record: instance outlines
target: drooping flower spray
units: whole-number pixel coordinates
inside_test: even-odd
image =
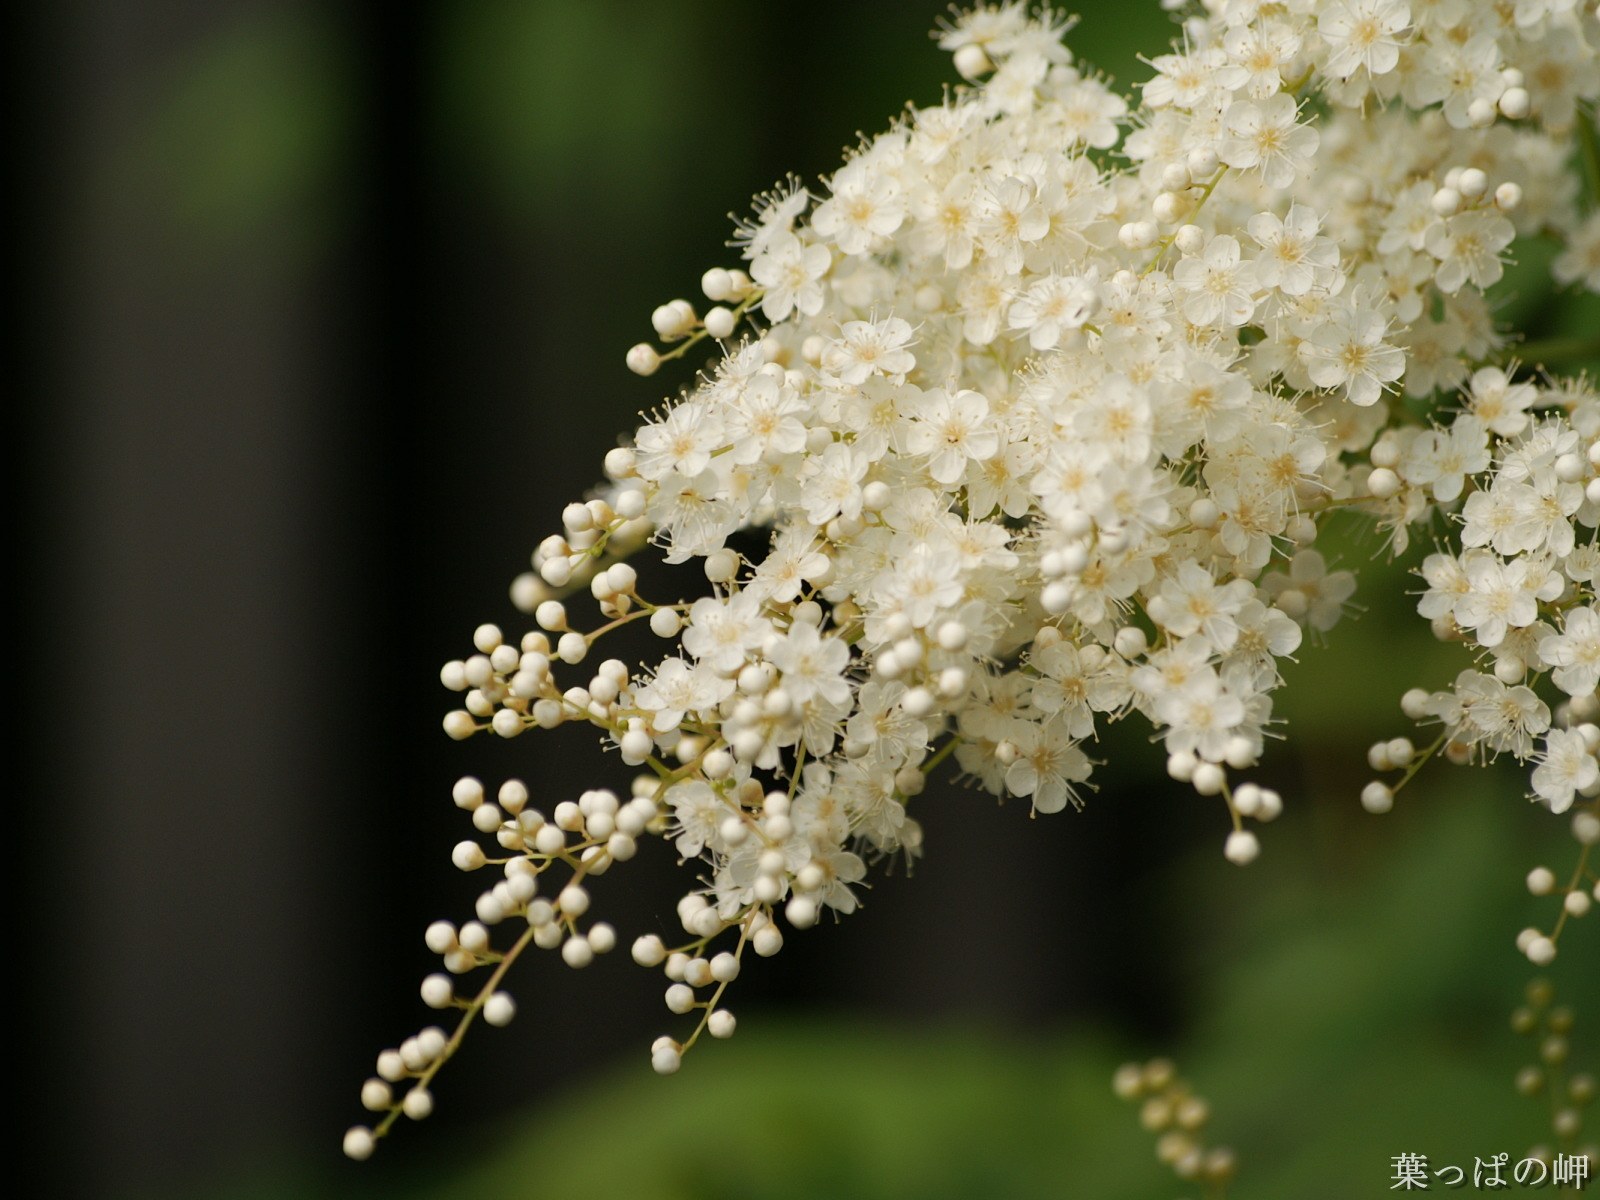
[[[1600,604],[1600,398],[1587,380],[1547,374],[1557,358],[1500,326],[1485,296],[1520,237],[1556,240],[1555,284],[1600,291],[1600,208],[1579,164],[1595,150],[1589,110],[1600,91],[1600,17],[1580,0],[1209,0],[1183,8],[1180,38],[1130,100],[1072,57],[1062,16],[1013,4],[969,10],[938,32],[964,83],[860,145],[823,186],[781,185],[736,229],[737,262],[704,273],[705,308],[675,299],[626,362],[641,377],[683,357],[704,369],[605,459],[605,483],[566,509],[512,594],[537,627],[513,636],[486,624],[441,679],[461,700],[443,726],[457,740],[584,723],[637,775],[630,789],[564,797],[463,777],[453,794],[474,829],[452,852],[456,867],[488,877],[472,920],[427,929],[441,968],[422,982],[423,1003],[453,1017],[383,1052],[361,1098],[377,1119],[346,1134],[345,1152],[364,1159],[397,1119],[431,1112],[433,1078],[474,1023],[512,1020],[507,973],[534,946],[579,969],[620,942],[590,890],[651,836],[669,838],[688,869],[676,929],[628,931],[633,959],[661,973],[673,1024],[649,1049],[655,1071],[671,1074],[700,1039],[734,1034],[727,989],[745,967],[827,912],[850,914],[870,861],[921,850],[916,798],[941,769],[1051,814],[1086,802],[1096,729],[1127,717],[1149,723],[1173,778],[1215,801],[1222,853],[1248,865],[1283,800],[1249,779],[1263,752],[1284,660],[1336,626],[1356,583],[1315,548],[1329,515],[1352,510],[1395,546],[1435,539],[1419,608],[1437,636],[1461,644],[1464,669],[1448,690],[1394,690],[1415,730],[1374,746],[1363,805],[1378,813],[1428,760],[1527,762],[1534,797],[1572,816],[1584,862],[1560,880],[1562,924],[1587,912],[1600,819]],[[690,594],[644,595],[630,556],[696,565]],[[608,634],[638,621],[663,641],[661,656],[642,664],[605,656]],[[1559,925],[1521,938],[1534,963],[1555,957]]]

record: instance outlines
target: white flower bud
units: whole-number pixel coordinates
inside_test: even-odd
[[[626,364],[629,370],[642,377],[652,376],[659,368],[661,363],[660,355],[654,347],[647,343],[638,343],[629,350],[626,356]]]
[[[733,297],[733,280],[729,270],[715,266],[707,271],[701,276],[701,289],[706,298],[717,304]]]
[[[457,843],[452,852],[452,862],[460,871],[469,872],[477,870],[485,865],[486,858],[480,845],[476,841],[466,840]]]
[[[482,1012],[485,1022],[491,1026],[502,1027],[509,1025],[516,1015],[515,1000],[505,991],[496,991],[485,1001]]]
[[[425,1088],[419,1085],[409,1091],[402,1102],[402,1110],[408,1119],[420,1121],[432,1114],[434,1103],[431,1093]]]
[[[1393,808],[1394,796],[1392,789],[1380,781],[1366,783],[1360,795],[1361,806],[1369,813],[1378,814],[1389,812]]]
[[[1247,830],[1238,830],[1229,834],[1225,843],[1224,854],[1228,861],[1241,866],[1248,865],[1258,857],[1260,849],[1259,841],[1255,834]]]
[[[994,65],[982,46],[973,43],[969,43],[959,47],[954,53],[953,62],[955,68],[962,78],[972,82],[977,80],[994,70]]]
[[[1521,120],[1527,118],[1531,111],[1531,95],[1524,86],[1509,86],[1500,96],[1498,106],[1500,113],[1510,120]]]
[[[708,310],[704,322],[707,333],[714,339],[723,340],[731,337],[735,330],[737,319],[730,309],[720,305]]]
[[[1392,470],[1380,466],[1368,475],[1368,489],[1372,496],[1378,499],[1388,499],[1398,495],[1402,486],[1399,476]]]

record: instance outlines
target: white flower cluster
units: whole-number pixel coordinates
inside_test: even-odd
[[[499,981],[526,944],[555,949],[578,968],[616,941],[609,925],[586,925],[586,879],[633,855],[639,836],[662,833],[705,874],[678,906],[685,942],[640,937],[634,959],[665,970],[669,1010],[699,1017],[689,1037],[657,1041],[652,1063],[669,1073],[702,1032],[733,1033],[721,999],[747,948],[768,955],[825,911],[851,913],[868,858],[919,851],[922,834],[907,805],[949,756],[978,785],[1049,814],[1084,802],[1098,726],[1138,712],[1164,743],[1169,774],[1227,807],[1226,857],[1248,864],[1260,848],[1248,824],[1278,815],[1278,794],[1234,777],[1262,756],[1282,661],[1337,623],[1355,582],[1313,548],[1327,514],[1353,508],[1378,517],[1397,546],[1436,514],[1460,515],[1458,548],[1429,558],[1423,612],[1493,663],[1406,710],[1444,724],[1448,747],[1536,760],[1535,789],[1555,808],[1596,792],[1593,714],[1600,635],[1595,596],[1599,401],[1582,383],[1535,385],[1516,369],[1485,296],[1517,236],[1558,238],[1557,281],[1600,287],[1600,230],[1570,166],[1581,105],[1600,95],[1600,20],[1576,0],[1206,0],[1131,106],[1062,45],[1068,23],[1013,3],[964,13],[939,36],[968,84],[861,145],[816,197],[796,183],[765,197],[736,237],[745,265],[705,273],[706,313],[676,299],[651,318],[665,348],[634,346],[627,364],[642,376],[712,340],[719,360],[606,459],[607,485],[568,509],[512,595],[539,627],[512,644],[490,625],[442,678],[465,702],[444,724],[453,738],[586,721],[641,774],[628,801],[597,791],[541,814],[518,783],[492,803],[467,779],[455,798],[503,851],[504,878],[481,896],[475,923],[429,930],[446,971],[423,984],[427,1003],[466,1010],[457,1035],[391,1051],[364,1095],[383,1122],[351,1131],[346,1150],[362,1158],[401,1111],[389,1084],[425,1088],[475,1015],[510,1018]],[[663,604],[646,600],[627,556],[653,541],[671,564],[701,560],[711,595]],[[613,658],[566,680],[603,635],[638,620],[672,647],[641,671]],[[1415,770],[1425,759],[1403,737],[1374,750],[1374,767]],[[574,630],[566,599],[583,587],[605,623]],[[1569,699],[1557,721],[1533,690],[1545,671]],[[456,998],[450,974],[493,968],[475,999]],[[490,947],[491,926],[526,926],[509,949]],[[466,871],[489,861],[475,841],[454,854]],[[568,877],[552,898],[540,878],[559,863]],[[1459,411],[1428,398],[1461,391]]]

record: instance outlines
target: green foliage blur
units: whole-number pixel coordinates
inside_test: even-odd
[[[1397,563],[1352,520],[1324,550],[1361,574],[1360,612],[1303,654],[1279,700],[1287,725],[1285,815],[1263,834],[1262,860],[1242,871],[1209,844],[1154,880],[1151,905],[1185,951],[1168,970],[1188,1019],[1170,1042],[1151,1044],[1110,1023],[1028,1031],[966,1023],[926,1027],[828,1012],[747,1019],[732,1043],[702,1046],[670,1080],[649,1074],[643,1046],[621,1046],[592,1079],[458,1140],[406,1127],[379,1154],[406,1156],[405,1180],[386,1174],[380,1193],[415,1200],[549,1196],[654,1200],[761,1200],[1092,1196],[1104,1200],[1184,1194],[1108,1081],[1121,1060],[1169,1054],[1214,1108],[1213,1136],[1239,1152],[1238,1198],[1344,1200],[1387,1193],[1391,1156],[1411,1151],[1456,1164],[1548,1140],[1548,1111],[1511,1087],[1529,1051],[1507,1024],[1531,971],[1512,946],[1518,928],[1551,919],[1554,902],[1529,899],[1522,878],[1538,862],[1566,874],[1575,854],[1563,822],[1526,802],[1516,773],[1430,766],[1386,818],[1366,816],[1356,804],[1370,741],[1407,732],[1396,702],[1406,686],[1442,684],[1466,661],[1430,639],[1407,594],[1416,551]],[[878,128],[905,100],[934,101],[953,73],[927,37],[937,3],[767,7],[708,0],[663,4],[466,0],[439,7],[423,81],[428,160],[509,247],[512,276],[532,261],[569,271],[558,305],[540,309],[528,395],[558,400],[575,493],[644,397],[621,369],[622,350],[645,334],[651,306],[692,290],[702,267],[726,260],[724,215],[788,168],[814,178],[859,129]],[[247,241],[291,219],[311,244],[339,219],[338,165],[352,157],[352,79],[340,33],[306,16],[243,26],[190,54],[150,110],[148,152],[165,157],[152,177],[205,235]],[[379,1186],[332,1161],[338,1130],[325,1139],[194,1193],[230,1199],[379,1194]],[[1125,81],[1171,32],[1155,1],[1085,0],[1076,52]],[[1574,1064],[1600,1070],[1600,962],[1593,916],[1573,927],[1549,976],[1578,1011]],[[1542,338],[1593,330],[1600,313],[1542,285],[1547,249],[1532,247],[1502,288],[1503,314]],[[1119,797],[1116,770],[1095,803],[1126,803],[1125,819],[1151,823],[1196,800],[1179,788]],[[777,60],[802,53],[816,81],[802,94],[772,95]],[[1014,912],[1044,939],[1073,913]],[[763,115],[778,104],[785,137],[773,145]],[[448,1071],[437,1088],[441,1106],[453,1101]],[[513,570],[525,546],[501,548]]]

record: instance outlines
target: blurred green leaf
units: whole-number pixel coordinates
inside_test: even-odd
[[[292,8],[257,14],[192,47],[185,62],[174,64],[164,73],[171,79],[116,168],[124,178],[144,182],[150,201],[167,209],[174,232],[211,241],[248,239],[270,234],[277,249],[290,237],[319,236],[324,229],[313,214],[336,196],[342,157],[349,152],[352,120],[349,61],[336,27],[316,10]]]

